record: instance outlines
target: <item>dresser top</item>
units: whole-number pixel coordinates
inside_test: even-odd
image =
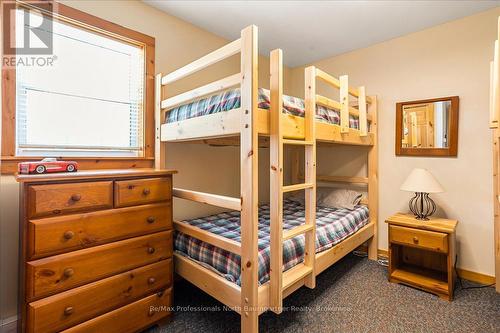
[[[429,220],[417,220],[413,215],[409,214],[398,213],[386,219],[386,223],[393,225],[398,225],[413,228],[425,230],[435,231],[447,233],[453,233],[458,223],[457,220],[448,219],[437,217],[429,217]]]
[[[23,183],[44,182],[59,181],[68,181],[77,180],[94,179],[117,178],[143,177],[160,176],[171,175],[178,172],[175,170],[169,169],[136,168],[138,169],[112,169],[90,170],[85,170],[74,172],[51,173],[41,174],[16,174],[16,181]]]

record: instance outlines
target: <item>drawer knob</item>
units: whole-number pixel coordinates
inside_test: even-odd
[[[153,247],[148,247],[148,250],[147,250],[149,254],[153,254],[155,252],[155,248]]]
[[[79,194],[74,194],[71,196],[71,200],[76,202],[81,200],[81,195]]]
[[[73,238],[74,236],[74,232],[72,231],[67,231],[65,232],[64,233],[64,238],[67,240],[69,240]]]
[[[144,190],[143,188],[143,194],[147,196],[148,195],[150,194],[150,189],[149,188],[145,188]]]
[[[64,315],[68,316],[72,314],[73,314],[74,310],[73,307],[69,306],[65,308],[64,311]]]
[[[63,273],[66,278],[68,278],[72,276],[73,276],[74,272],[75,271],[71,268],[66,268]]]
[[[148,217],[147,218],[147,222],[151,224],[155,222],[155,218],[154,216],[150,216]]]
[[[419,243],[419,239],[415,236],[414,238],[413,236],[413,242],[414,244],[418,244]]]
[[[148,280],[148,284],[151,285],[155,283],[156,281],[157,280],[153,277],[150,277]]]

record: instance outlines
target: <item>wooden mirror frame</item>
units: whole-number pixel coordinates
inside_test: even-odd
[[[456,158],[458,149],[458,123],[459,101],[459,96],[450,96],[452,97],[447,97],[414,101],[400,102],[396,104],[396,131],[395,152],[397,156],[419,156],[442,157],[448,157],[452,156]],[[448,146],[447,148],[402,148],[402,135],[403,107],[407,105],[429,103],[438,102],[441,101],[451,101],[451,106],[450,110]]]

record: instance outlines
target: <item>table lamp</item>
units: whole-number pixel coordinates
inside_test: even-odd
[[[417,220],[429,220],[428,217],[432,215],[436,210],[436,206],[433,200],[429,197],[429,193],[437,193],[444,192],[444,190],[440,184],[428,170],[420,168],[415,168],[410,174],[400,188],[401,190],[415,192],[415,196],[409,200],[409,206],[410,210],[415,216]]]

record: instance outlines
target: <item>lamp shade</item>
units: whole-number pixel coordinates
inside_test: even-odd
[[[435,193],[444,192],[444,190],[440,184],[428,170],[420,168],[414,168],[400,188],[401,190],[413,192],[431,193]]]

